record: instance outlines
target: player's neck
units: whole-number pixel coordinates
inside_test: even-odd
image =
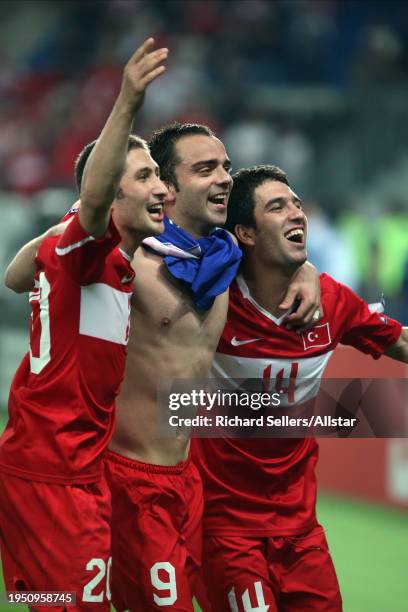
[[[122,239],[120,245],[121,250],[125,252],[129,257],[133,258],[136,250],[141,244],[142,240],[147,237],[144,235],[140,235],[135,233],[131,233],[123,231],[120,231]]]
[[[272,269],[268,266],[264,266],[259,261],[254,265],[249,262],[244,262],[241,272],[253,298],[257,303],[274,316],[278,318],[284,313],[279,307],[285,296],[291,280],[292,280],[295,270]]]
[[[181,214],[173,208],[169,217],[174,223],[190,234],[193,238],[202,238],[207,236],[215,228],[212,225],[189,218],[185,215]]]

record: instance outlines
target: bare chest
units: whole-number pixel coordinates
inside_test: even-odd
[[[169,276],[161,259],[153,256],[146,256],[135,265],[136,276],[135,283],[135,291],[132,297],[132,325],[138,327],[142,324],[153,333],[158,333],[164,337],[171,337],[175,339],[183,338],[186,343],[203,341],[207,344],[217,344],[225,324],[228,305],[228,292],[218,296],[212,308],[207,311],[199,310],[195,307],[188,291]]]

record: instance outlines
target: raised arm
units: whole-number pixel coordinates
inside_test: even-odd
[[[124,168],[127,152],[128,140],[135,112],[139,109],[142,104],[146,88],[154,79],[164,72],[165,68],[161,63],[167,59],[168,50],[164,48],[152,51],[154,44],[154,38],[149,38],[137,50],[124,68],[123,77],[120,92],[109,117],[86,164],[81,187],[81,205],[79,215],[81,225],[88,233],[96,237],[103,235],[109,223],[110,207],[115,197]]]
[[[109,223],[110,207],[115,197],[124,167],[127,153],[128,141],[134,115],[142,104],[146,87],[166,69],[161,63],[167,58],[168,50],[164,48],[152,51],[154,40],[149,37],[130,59],[125,67],[120,92],[109,117],[87,161],[82,182],[79,217],[82,227],[90,234],[96,237],[103,235]],[[35,261],[36,254],[41,243],[46,237],[62,233],[65,226],[61,224],[52,228],[42,235],[34,239],[21,248],[7,268],[4,279],[5,286],[18,293],[29,291],[33,286],[36,268]]]
[[[385,350],[384,354],[393,359],[403,362],[408,363],[408,327],[403,327],[399,339]]]

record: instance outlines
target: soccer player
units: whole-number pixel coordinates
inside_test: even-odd
[[[9,401],[9,420],[0,441],[0,542],[4,577],[7,590],[76,592],[76,603],[70,610],[110,610],[110,531],[111,511],[109,490],[103,475],[103,456],[113,431],[115,415],[115,401],[124,373],[126,350],[129,332],[129,314],[134,275],[131,265],[133,254],[144,237],[163,232],[163,202],[168,190],[159,178],[158,168],[142,139],[129,135],[134,115],[142,103],[146,87],[164,71],[167,49],[154,49],[154,39],[148,39],[135,53],[126,65],[118,98],[87,163],[82,180],[79,213],[72,218],[61,235],[50,234],[25,248],[11,265],[6,275],[6,283],[20,291],[32,277],[33,250],[38,249],[35,261],[35,284],[30,294],[32,311],[30,350],[21,363],[12,382]],[[47,610],[64,610],[70,601],[61,596]],[[32,609],[40,610],[47,599],[37,600]]]
[[[214,228],[225,224],[228,198],[231,190],[230,162],[222,142],[204,125],[174,124],[156,132],[149,143],[152,156],[159,164],[162,177],[169,189],[165,210],[173,223],[167,223],[164,234],[137,250],[133,264],[136,275],[136,290],[132,300],[132,326],[125,377],[118,403],[118,420],[106,462],[113,507],[112,538],[113,571],[112,600],[117,610],[143,611],[158,610],[191,611],[193,594],[201,603],[198,580],[201,557],[202,486],[198,473],[189,458],[187,438],[162,439],[156,434],[161,417],[157,405],[157,390],[160,379],[207,378],[219,338],[225,323],[228,303],[227,288],[237,267],[235,247],[227,233]],[[302,269],[287,294],[288,304],[299,293],[305,296],[300,312],[295,315],[297,323],[310,321],[317,306],[315,273]]]
[[[317,523],[315,511],[316,493],[315,467],[319,449],[314,438],[265,439],[257,438],[233,438],[193,439],[192,456],[203,478],[205,503],[203,560],[206,585],[213,609],[219,612],[247,612],[251,610],[275,612],[300,612],[340,611],[342,606],[338,583],[322,527]],[[231,287],[228,317],[215,357],[213,376],[234,379],[262,378],[265,389],[285,391],[284,398],[289,405],[302,393],[302,401],[310,399],[317,393],[315,381],[320,379],[331,354],[338,343],[350,345],[376,358],[383,354],[408,363],[408,330],[392,319],[370,311],[367,305],[349,289],[326,274],[320,276],[324,317],[314,329],[300,335],[286,329],[278,306],[293,276],[306,259],[307,221],[299,198],[291,188],[284,172],[275,166],[259,166],[236,173],[229,205],[227,226],[235,232],[244,253],[241,273]]]

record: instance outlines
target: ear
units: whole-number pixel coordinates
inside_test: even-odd
[[[122,188],[119,187],[118,191],[117,189],[116,197],[115,199],[119,200],[124,198],[125,196],[124,192],[123,192]]]
[[[239,242],[247,246],[255,246],[255,238],[256,232],[255,228],[247,227],[238,223],[234,228],[234,232],[237,237]]]
[[[165,184],[168,190],[168,192],[164,200],[164,205],[167,206],[174,206],[176,202],[176,196],[177,192],[175,187],[172,183],[165,182]]]

